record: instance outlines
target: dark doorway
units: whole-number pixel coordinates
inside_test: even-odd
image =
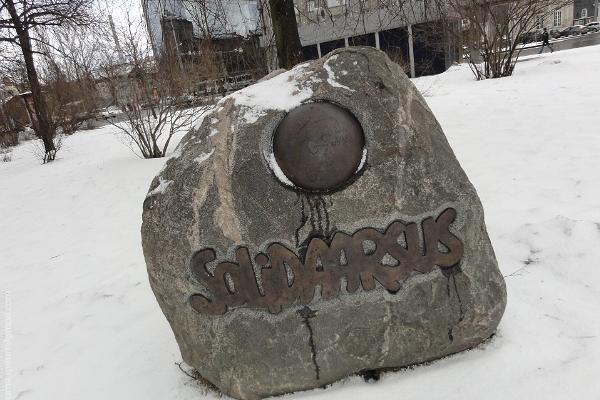
[[[376,45],[375,38],[375,34],[374,33],[370,33],[370,34],[361,35],[348,38],[349,44],[351,46],[368,46],[375,47]]]
[[[302,51],[303,59],[304,61],[313,60],[319,58],[318,55],[318,51],[316,43],[315,45],[311,45],[302,47]]]
[[[393,61],[399,64],[408,75],[410,72],[410,68],[408,44],[408,32],[406,28],[396,28],[379,32],[379,37],[380,49],[386,53],[390,58]]]
[[[441,23],[432,22],[430,23],[417,24],[412,27],[413,33],[413,48],[415,63],[415,70],[416,76],[430,75],[444,72],[446,69],[446,56],[447,36]]]
[[[329,42],[324,42],[320,44],[322,57],[323,56],[324,56],[328,53],[338,48],[342,48],[345,47],[345,43],[344,39],[337,39],[339,40],[327,41]]]

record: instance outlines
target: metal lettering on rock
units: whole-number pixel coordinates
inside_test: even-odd
[[[268,309],[271,313],[279,313],[284,306],[298,302],[307,305],[314,299],[316,287],[320,285],[322,298],[327,299],[334,297],[343,289],[350,293],[356,292],[361,286],[366,292],[375,289],[376,282],[392,293],[397,292],[412,272],[428,273],[437,266],[443,269],[452,267],[458,264],[463,254],[463,242],[448,229],[456,217],[456,211],[449,207],[436,218],[428,217],[421,221],[423,237],[421,241],[417,224],[394,221],[382,232],[372,228],[363,228],[351,235],[337,231],[329,244],[319,238],[314,238],[310,241],[303,261],[296,253],[279,243],[271,243],[264,252],[253,257],[260,275],[260,287],[247,246],[239,247],[236,252],[237,262],[220,262],[211,274],[207,265],[216,259],[215,251],[209,247],[198,251],[192,256],[191,271],[194,278],[207,289],[207,295],[197,294],[190,295],[190,304],[198,312],[211,315],[220,315],[235,307],[246,306]]]

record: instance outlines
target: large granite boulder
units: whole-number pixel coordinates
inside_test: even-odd
[[[339,50],[227,96],[182,140],[176,154],[154,180],[144,204],[142,235],[144,252],[152,289],[175,334],[184,360],[226,395],[241,399],[252,399],[323,386],[355,373],[421,363],[474,347],[495,332],[506,305],[506,291],[485,227],[483,209],[476,192],[458,162],[431,110],[400,67],[372,47]]]

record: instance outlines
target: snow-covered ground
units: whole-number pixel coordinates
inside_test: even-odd
[[[508,306],[497,335],[481,347],[417,368],[384,375],[378,383],[368,384],[355,376],[329,388],[286,396],[292,398],[329,399],[600,399],[600,129],[600,45],[527,58],[520,62],[513,78],[474,82],[467,65],[454,67],[444,74],[415,80],[440,121],[458,157],[478,191],[485,206],[488,228],[508,289]],[[25,143],[14,150],[11,162],[0,163],[0,297],[3,344],[2,362],[2,389],[6,399],[31,400],[112,399],[181,400],[216,399],[178,369],[180,357],[173,335],[156,302],[148,284],[139,235],[143,201],[150,182],[165,160],[138,160],[114,134],[114,127],[78,133],[65,140],[57,162],[43,166],[33,157],[33,143]]]

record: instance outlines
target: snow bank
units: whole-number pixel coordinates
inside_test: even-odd
[[[475,349],[425,366],[387,374],[376,384],[364,384],[360,378],[350,378],[329,388],[285,397],[336,400],[457,399],[595,399],[600,391],[597,373],[600,369],[600,245],[600,140],[598,127],[600,123],[600,46],[529,57],[518,64],[514,77],[474,82],[467,66],[456,67],[444,74],[416,80],[484,203],[489,232],[508,286],[508,307],[496,338]],[[0,164],[0,269],[3,312],[6,299],[10,299],[11,313],[2,315],[2,334],[10,345],[6,366],[11,400],[120,399],[178,400],[217,399],[204,391],[174,364],[182,361],[174,338],[149,288],[140,241],[141,210],[150,182],[166,160],[140,160],[118,141],[111,126],[67,137],[55,163],[42,166],[33,156],[32,142],[19,146],[13,153],[13,161]],[[249,107],[255,104],[291,108],[311,94],[300,90],[298,98],[290,99],[296,88],[292,72],[234,96]]]

